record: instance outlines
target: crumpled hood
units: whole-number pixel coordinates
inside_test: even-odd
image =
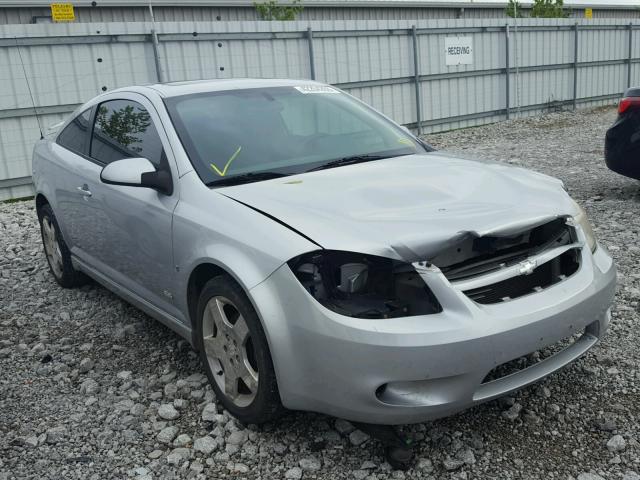
[[[577,214],[575,206],[559,180],[530,171],[501,164],[461,159],[438,153],[400,157],[329,169],[266,181],[223,188],[219,192],[271,216],[308,237],[326,249],[353,251],[395,258],[410,262],[432,258],[442,249],[467,235],[509,235],[528,227],[539,225],[560,216]]]

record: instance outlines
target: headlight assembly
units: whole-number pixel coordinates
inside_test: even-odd
[[[441,306],[429,288],[411,265],[382,257],[343,251],[321,250],[298,256],[288,262],[289,267],[307,291],[321,304],[337,313],[357,318],[377,319],[432,314],[442,311]]]
[[[579,211],[579,213],[573,217],[574,222],[581,227],[582,230],[585,235],[588,245],[592,252],[596,252],[595,251],[597,247],[597,242],[591,225],[588,219],[585,211],[578,203],[574,201],[575,206]]]

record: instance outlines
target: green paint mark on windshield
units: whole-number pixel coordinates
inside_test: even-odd
[[[225,176],[230,165],[235,159],[239,154],[242,148],[243,147],[239,146],[232,156],[229,159],[222,170],[220,170],[217,166],[212,163],[210,165],[213,170],[220,176],[224,177]]]

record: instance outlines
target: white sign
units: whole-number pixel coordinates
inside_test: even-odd
[[[445,37],[445,58],[447,66],[473,64],[473,41],[472,37]]]
[[[295,86],[294,88],[300,92],[304,94],[327,93],[334,94],[340,93],[338,90],[332,87],[324,85],[304,85],[302,86]]]

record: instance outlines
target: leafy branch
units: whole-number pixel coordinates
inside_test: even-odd
[[[277,0],[268,0],[264,2],[253,2],[258,14],[262,20],[271,21],[290,21],[295,20],[298,14],[302,12],[304,8],[302,5],[300,0],[292,0],[291,3],[285,4],[279,4]]]
[[[563,0],[535,0],[531,10],[531,17],[540,18],[566,18],[569,14],[563,10]]]
[[[505,12],[506,15],[512,18],[523,18],[524,16],[522,12],[522,7],[520,3],[516,0],[509,0]]]
[[[565,18],[569,15],[564,9],[563,0],[534,0],[533,4],[530,10],[530,17],[535,18]],[[508,4],[504,11],[506,15],[512,18],[525,18],[521,5],[518,0],[508,0]]]

